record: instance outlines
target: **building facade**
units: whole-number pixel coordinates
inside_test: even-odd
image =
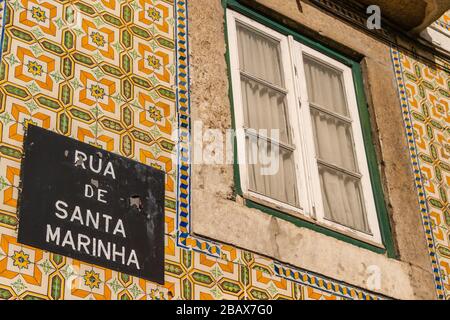
[[[2,36],[0,80],[0,197],[0,299],[294,299],[447,299],[450,295],[449,190],[450,158],[450,5],[444,1],[420,1],[406,8],[396,1],[366,1],[226,0],[7,0],[1,2]],[[32,124],[142,163],[165,172],[164,285],[17,242],[20,225],[21,164],[23,160],[25,132]],[[260,148],[261,141],[283,154],[274,175],[258,175],[259,165],[247,165],[250,147]],[[365,11],[371,3],[381,9],[380,25],[369,29],[368,21],[377,11]],[[275,138],[251,129],[277,129],[279,135]]]

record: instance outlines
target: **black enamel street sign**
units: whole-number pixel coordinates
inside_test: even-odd
[[[24,157],[21,170],[22,186],[19,202],[19,227],[18,242],[39,248],[163,284],[164,280],[164,194],[165,176],[164,172],[117,155],[57,134],[35,126],[29,125],[24,145]]]

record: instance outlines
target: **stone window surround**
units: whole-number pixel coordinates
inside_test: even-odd
[[[194,166],[193,175],[194,180],[193,191],[193,232],[198,235],[230,244],[271,257],[283,262],[311,270],[368,289],[365,273],[367,266],[374,265],[380,266],[384,279],[381,289],[376,291],[389,296],[398,298],[415,296],[418,290],[411,279],[416,277],[427,283],[429,274],[417,267],[396,259],[389,259],[384,255],[375,253],[332,238],[305,228],[300,228],[282,219],[268,215],[258,210],[245,207],[242,198],[233,196],[226,192],[221,194],[220,186],[215,186],[206,192],[208,183],[198,185],[195,180],[205,181],[205,177],[216,169],[208,169]],[[230,184],[230,174],[229,169],[220,168],[228,173],[225,184]],[[209,204],[200,202],[199,199],[204,199],[207,194]],[[225,215],[227,223],[216,223],[222,220]],[[304,253],[309,252],[318,253],[313,255]],[[222,177],[217,179],[223,184]],[[224,39],[223,32],[219,38]],[[363,60],[363,67],[367,67]],[[209,205],[214,202],[214,206]]]

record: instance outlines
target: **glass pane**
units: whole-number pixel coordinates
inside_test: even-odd
[[[239,62],[241,70],[249,73],[252,75],[265,80],[271,83],[279,86],[283,86],[282,70],[280,52],[280,44],[276,41],[244,26],[238,23],[237,26],[238,44],[239,50]]]
[[[344,116],[349,116],[346,100],[342,76],[342,73],[305,55],[304,60],[308,94],[310,102],[318,105]]]
[[[289,143],[290,141],[286,114],[287,110],[286,99],[285,95],[249,79],[242,78],[241,82],[242,92],[242,97],[244,109],[244,122],[247,127],[258,130],[260,129],[264,129],[268,130],[265,135],[271,136],[271,129],[279,129],[279,139],[284,142]]]
[[[351,125],[342,121],[337,118],[328,115],[312,108],[311,107],[311,112],[316,148],[317,157],[328,163],[333,164],[356,173],[358,172],[355,156]]]
[[[362,232],[370,233],[370,229],[368,223],[363,202],[360,180],[343,173],[333,170],[323,166],[319,165],[319,170],[325,216],[329,220]]]
[[[249,184],[250,190],[287,204],[297,207],[299,206],[297,195],[296,176],[295,172],[294,157],[292,152],[271,144],[265,140],[259,139],[249,135],[246,139],[247,147],[247,153],[249,176]]]

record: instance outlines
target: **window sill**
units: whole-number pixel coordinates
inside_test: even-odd
[[[250,208],[256,209],[290,222],[296,225],[296,226],[308,228],[314,231],[319,232],[345,242],[382,254],[386,253],[386,249],[384,245],[381,244],[342,230],[316,220],[303,214],[302,213],[301,209],[295,210],[289,209],[264,200],[249,194],[245,194],[243,197],[245,205]]]

